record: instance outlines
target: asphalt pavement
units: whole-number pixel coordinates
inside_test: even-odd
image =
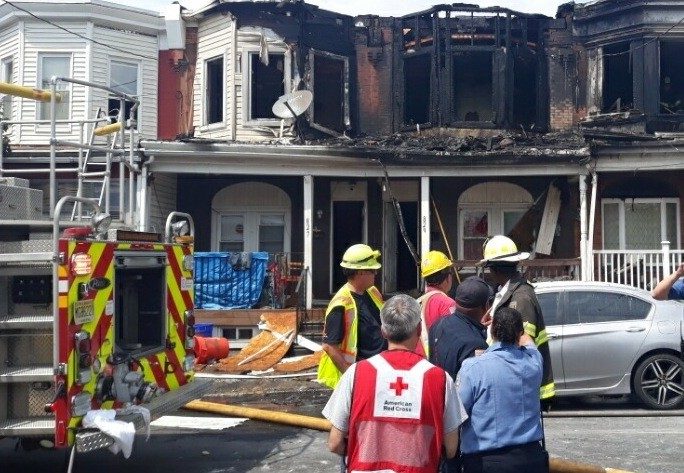
[[[339,458],[326,450],[327,433],[248,420],[239,421],[188,411],[180,411],[155,423],[150,441],[138,435],[132,457],[127,460],[106,451],[77,455],[73,471],[80,473],[121,472],[130,473],[175,472],[211,473],[243,472],[339,472]],[[684,472],[684,416],[645,416],[642,408],[626,399],[595,399],[564,400],[554,409],[554,413],[565,412],[568,416],[549,416],[545,422],[548,448],[552,456],[642,473],[663,473]],[[0,440],[0,473],[63,472],[67,459],[65,451],[32,450],[26,451],[10,439]],[[305,384],[300,393],[263,393],[253,387],[247,388],[252,400],[238,396],[233,401],[239,399],[248,405],[275,408],[273,400],[288,399],[288,405],[279,407],[309,414],[319,413],[323,399]],[[622,412],[622,416],[600,417],[601,410]]]

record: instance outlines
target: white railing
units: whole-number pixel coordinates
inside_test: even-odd
[[[624,284],[648,290],[652,289],[661,279],[675,270],[684,261],[684,250],[671,250],[669,242],[663,241],[661,250],[595,250],[593,258],[593,280],[598,281]]]

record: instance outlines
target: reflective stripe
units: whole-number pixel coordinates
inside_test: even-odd
[[[547,384],[540,387],[540,399],[546,399],[555,396],[555,382],[551,382]]]
[[[538,346],[548,342],[549,338],[545,329],[541,331],[540,331],[536,338],[534,340],[535,344]]]
[[[524,322],[523,324],[525,333],[526,333],[531,337],[534,339],[536,336],[537,326],[529,322]]]
[[[426,313],[428,302],[433,296],[441,292],[437,290],[433,290],[426,293],[422,296],[417,299],[421,307],[421,333],[420,340],[423,347],[423,351],[426,358],[429,358],[429,336],[428,329],[426,323]]]

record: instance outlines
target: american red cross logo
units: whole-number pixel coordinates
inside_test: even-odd
[[[400,396],[402,395],[402,391],[409,388],[408,384],[403,383],[403,379],[402,377],[398,377],[396,381],[394,383],[390,383],[390,389],[394,389],[395,391],[395,395]]]

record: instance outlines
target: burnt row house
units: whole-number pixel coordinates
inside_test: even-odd
[[[563,5],[556,18],[463,4],[443,5],[399,18],[371,16],[349,17],[300,2],[212,2],[196,12],[180,8],[167,19],[168,45],[160,51],[158,139],[141,141],[154,175],[175,179],[177,207],[195,216],[197,251],[266,251],[285,254],[310,269],[307,306],[326,302],[343,280],[338,263],[346,246],[361,241],[382,249],[383,267],[378,282],[384,292],[417,290],[420,277],[399,229],[396,207],[400,208],[407,235],[420,254],[432,249],[450,250],[465,274],[472,271],[487,236],[504,232],[536,256],[527,267],[529,277],[615,280],[646,287],[680,257],[681,222],[680,187],[682,160],[678,136],[684,103],[684,76],[676,60],[682,47],[684,7],[665,1],[603,1],[582,5]],[[297,119],[277,119],[270,108],[281,95],[305,89],[313,93],[312,105]],[[663,261],[664,240],[669,241],[669,259]]]

